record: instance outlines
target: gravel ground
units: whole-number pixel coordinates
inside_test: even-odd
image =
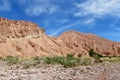
[[[82,66],[70,68],[65,68],[59,65],[51,65],[47,66],[49,65],[38,67],[40,68],[35,68],[23,69],[16,65],[11,66],[7,66],[4,62],[0,62],[0,80],[120,80],[120,65],[119,61],[118,63],[104,63],[98,64],[91,66]]]

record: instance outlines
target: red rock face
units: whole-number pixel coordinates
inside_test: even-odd
[[[39,26],[35,24],[30,22],[23,21],[19,21],[9,20],[4,18],[0,18],[0,57],[11,56],[29,57],[40,56],[40,57],[45,56],[65,56],[70,53],[76,55],[81,54],[85,56],[88,56],[88,52],[90,49],[94,49],[97,52],[103,55],[120,55],[120,43],[115,42],[104,39],[99,37],[92,34],[85,34],[73,31],[66,32],[64,33],[60,36],[56,38],[47,36],[44,32],[44,29],[37,27]]]

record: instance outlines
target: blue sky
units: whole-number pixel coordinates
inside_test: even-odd
[[[0,0],[0,17],[4,17],[9,19],[18,20],[24,20],[34,22],[38,24],[41,27],[45,28],[46,32],[48,35],[57,36],[66,31],[71,30],[75,30],[81,32],[88,33],[92,33],[107,39],[116,41],[120,41],[120,18],[120,0]]]

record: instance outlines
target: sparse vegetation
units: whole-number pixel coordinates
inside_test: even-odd
[[[99,54],[92,49],[90,49],[89,54],[89,56],[94,58],[96,60],[101,60],[99,59],[103,56]]]
[[[105,62],[119,62],[120,60],[120,56],[115,56],[117,57],[112,56],[110,57],[102,57],[101,60]]]
[[[0,59],[0,61],[3,61],[4,60],[1,56]]]
[[[91,63],[90,64],[90,59],[86,58],[87,59],[82,59],[79,57],[74,57],[74,55],[73,54],[69,54],[65,57],[61,57],[57,56],[53,57],[47,57],[43,58],[35,57],[27,59],[19,60],[18,57],[15,57],[9,56],[4,59],[4,61],[8,61],[6,62],[11,65],[14,64],[18,63],[18,64],[22,65],[24,69],[30,68],[31,67],[36,66],[41,63],[40,62],[42,59],[43,61],[43,63],[46,64],[60,64],[67,68],[69,67],[73,67],[81,65],[90,65]]]
[[[3,59],[3,60],[7,62],[7,64],[12,65],[13,64],[17,64],[19,61],[18,57],[8,56],[7,57]]]
[[[120,57],[119,56],[115,57],[103,57],[97,53],[93,50],[91,49],[89,52],[90,57],[82,59],[81,56],[81,54],[78,54],[78,57],[74,57],[74,56],[73,54],[69,54],[65,56],[67,57],[54,56],[56,57],[48,57],[42,58],[38,57],[28,58],[20,59],[17,57],[8,56],[5,58],[0,57],[1,62],[2,61],[6,61],[8,65],[18,64],[20,65],[25,69],[32,67],[34,67],[40,64],[42,60],[43,65],[44,64],[60,64],[64,66],[65,68],[79,66],[83,65],[81,66],[91,65],[91,57],[95,59],[95,61],[99,61],[97,62],[101,61],[99,60],[113,62],[120,61]]]
[[[23,62],[22,65],[24,69],[27,69],[31,67],[33,65],[29,62]]]
[[[89,60],[91,59],[85,58],[87,59],[82,59],[82,60],[78,57],[79,58],[75,58],[74,55],[70,54],[69,54],[65,57],[46,57],[44,61],[46,62],[44,63],[51,64],[61,64],[65,67],[67,68],[68,67],[72,67],[80,65],[90,65],[90,61]]]
[[[75,56],[72,54],[67,54],[67,56],[65,57],[69,58],[73,58]]]
[[[62,63],[64,59],[64,57],[46,57],[44,60],[45,63],[49,64],[53,64]]]
[[[85,65],[86,66],[91,64],[91,58],[86,58],[82,60],[81,59],[80,65],[84,65],[83,66]]]
[[[33,57],[35,58],[28,59],[21,61],[21,63],[24,69],[28,69],[27,68],[38,66],[36,65],[40,64],[40,60],[42,60],[38,57]]]
[[[82,54],[79,53],[78,56],[79,58],[82,57]]]
[[[90,49],[89,53],[90,57],[94,58],[95,60],[95,62],[116,62],[120,61],[120,56],[103,56],[97,53],[92,49]]]

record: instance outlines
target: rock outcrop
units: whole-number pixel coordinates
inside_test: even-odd
[[[64,56],[68,53],[69,53],[69,52],[68,48],[64,48],[48,36],[45,34],[44,29],[38,27],[37,25],[30,22],[22,21],[17,21],[9,20],[4,18],[0,18],[0,57],[11,56],[29,57],[40,56],[40,57],[45,56],[56,56],[56,55],[60,56]],[[65,52],[66,54],[64,54]]]
[[[74,31],[70,31],[66,32],[61,35],[56,39],[58,43],[64,45],[70,49],[74,51],[73,52],[77,54],[81,54],[88,55],[89,50],[92,49],[93,49],[97,52],[101,54],[106,56],[109,55],[109,56],[112,55],[110,56],[120,55],[120,43],[111,41],[109,40],[107,40],[103,38],[101,38],[93,34],[87,34]]]
[[[36,35],[43,34],[44,33],[44,29],[40,28],[39,28],[37,24],[34,24],[31,22],[24,21],[10,20],[4,18],[0,18],[0,36],[2,36],[8,38],[18,38],[27,36],[32,35]]]
[[[73,31],[66,32],[59,36],[55,38],[54,37],[50,37],[46,35],[44,29],[38,27],[38,25],[31,22],[22,21],[10,20],[4,18],[0,18],[0,57],[11,56],[29,57],[40,56],[40,57],[47,56],[66,56],[69,52],[69,54],[71,53],[77,56],[77,55],[81,53],[83,55],[88,56],[88,52],[90,49],[94,49],[97,52],[103,55],[120,55],[120,43],[115,42],[104,39],[92,34],[85,34]]]

